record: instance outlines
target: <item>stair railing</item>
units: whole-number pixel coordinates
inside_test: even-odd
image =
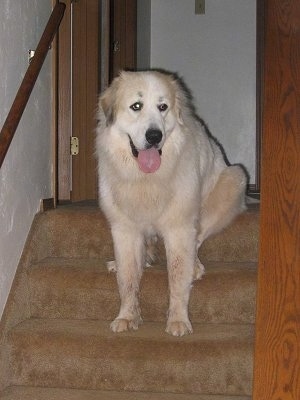
[[[61,3],[57,3],[53,10],[43,33],[23,79],[7,117],[0,133],[0,169],[15,133],[32,91],[47,54],[53,39],[58,29],[65,10],[65,4]]]

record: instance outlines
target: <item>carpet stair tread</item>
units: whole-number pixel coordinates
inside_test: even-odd
[[[54,210],[48,211],[39,216],[39,230],[38,234],[47,236],[48,247],[53,256],[88,258],[98,258],[111,259],[113,255],[113,245],[109,227],[105,218],[98,207],[73,207],[60,207]],[[200,254],[202,261],[257,261],[258,238],[259,212],[257,205],[250,205],[248,209],[240,215],[224,230],[205,241],[201,247]],[[159,245],[159,255],[164,258],[164,250],[162,245]]]
[[[79,205],[61,206],[57,209],[37,214],[29,237],[23,269],[20,273],[17,285],[21,293],[12,301],[13,309],[21,310],[24,303],[24,311],[9,320],[5,336],[5,372],[7,379],[1,387],[0,400],[97,400],[135,400],[251,400],[252,386],[255,308],[259,219],[259,207],[253,204],[226,229],[205,241],[200,251],[200,258],[207,269],[204,277],[193,284],[189,307],[189,311],[194,333],[183,337],[172,337],[165,332],[168,303],[168,281],[163,243],[159,242],[158,261],[152,268],[145,269],[141,283],[140,302],[144,322],[138,330],[116,334],[111,331],[109,325],[119,310],[119,295],[115,274],[107,271],[106,262],[113,259],[113,245],[109,227],[102,213],[94,203]]]
[[[11,383],[17,385],[29,385],[86,389],[146,391],[185,393],[237,395],[242,396],[251,394],[254,328],[253,324],[194,324],[194,334],[179,338],[170,336],[164,332],[165,324],[157,322],[145,323],[137,331],[115,334],[110,331],[108,322],[89,320],[53,320],[31,319],[23,322],[11,330],[8,339],[11,349],[12,370],[17,371]]]
[[[54,388],[26,387],[11,387],[5,390],[0,396],[0,400],[82,400],[250,400],[250,397],[246,396],[236,396],[202,395],[164,393],[124,392],[88,390],[64,389]]]
[[[96,259],[47,258],[29,268],[28,274],[30,286],[32,316],[38,318],[100,319],[111,320],[117,315],[119,304],[119,297],[115,273],[108,272],[104,261]],[[251,262],[237,263],[206,262],[206,275],[199,281],[195,281],[192,290],[190,304],[190,316],[193,322],[240,323],[253,323],[255,311],[256,279],[256,263]],[[150,321],[156,320],[165,321],[168,305],[168,284],[166,266],[157,265],[145,269],[141,283],[140,298],[143,319]]]

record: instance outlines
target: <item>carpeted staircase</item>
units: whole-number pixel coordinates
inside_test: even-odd
[[[118,312],[119,299],[115,275],[106,271],[105,262],[113,258],[112,243],[108,227],[100,211],[93,205],[77,206],[73,205],[38,214],[33,224],[2,322],[0,384],[3,390],[0,395],[2,400],[94,400],[98,399],[117,400],[139,399],[144,400],[250,400],[251,396],[258,231],[258,206],[252,206],[222,233],[206,241],[201,251],[201,259],[207,269],[203,279],[194,283],[190,303],[190,315],[195,334],[177,338],[165,333],[166,314],[168,305],[168,287],[164,253],[161,247],[159,263],[145,270],[141,286],[141,306],[144,323],[138,331],[115,334],[110,331],[109,324]]]

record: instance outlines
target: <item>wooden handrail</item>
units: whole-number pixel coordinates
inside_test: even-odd
[[[0,135],[0,169],[3,162],[21,118],[30,96],[51,44],[54,37],[58,29],[65,10],[65,4],[61,3],[57,3],[54,8],[49,19],[35,52],[34,56],[31,61],[9,112],[2,128]]]

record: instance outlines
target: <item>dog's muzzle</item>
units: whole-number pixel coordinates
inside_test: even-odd
[[[132,140],[130,136],[128,134],[129,139],[132,152],[133,156],[136,158],[138,157],[138,153],[139,153]]]
[[[151,146],[147,146],[146,149],[148,149],[152,147],[157,147],[155,145],[159,144],[162,138],[162,134],[161,131],[152,130],[148,130],[146,133],[146,139],[149,144],[151,144]],[[131,135],[128,135],[131,149],[132,153],[135,158],[138,158],[139,152],[139,151],[134,144],[130,136]],[[163,154],[161,149],[158,149],[159,155]],[[152,132],[148,134],[148,139],[147,137],[147,133],[150,132],[150,131]],[[153,133],[154,131],[159,133]]]
[[[161,162],[161,158],[162,150],[157,148],[162,139],[162,131],[154,129],[148,129],[145,135],[147,141],[149,145],[144,148],[146,149],[138,150],[131,139],[130,135],[128,135],[131,149],[133,155],[137,160],[138,165],[140,170],[146,173],[152,173],[159,169]]]

